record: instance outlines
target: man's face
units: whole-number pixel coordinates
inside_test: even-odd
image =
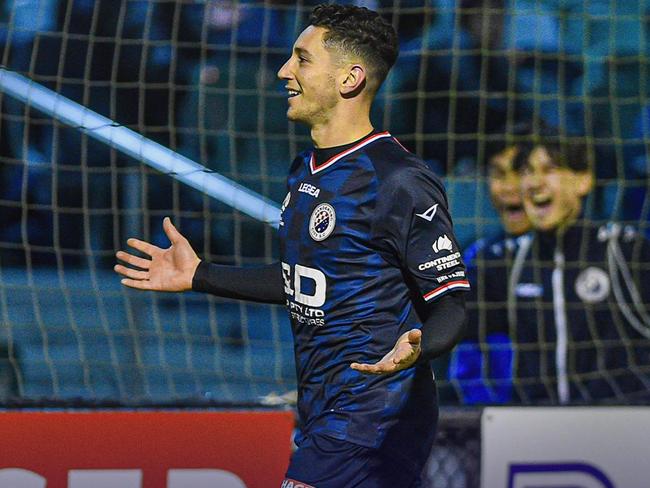
[[[310,127],[328,122],[332,115],[333,109],[340,100],[336,78],[337,73],[336,54],[326,49],[323,44],[323,35],[328,31],[321,27],[308,26],[300,35],[294,45],[292,55],[278,71],[278,77],[286,81],[286,87],[288,91],[288,105],[287,116],[289,120],[306,124]]]
[[[542,146],[537,146],[531,151],[527,163],[521,170],[521,185],[524,208],[534,228],[543,231],[548,231],[562,229],[573,223],[580,214],[582,206],[582,198],[589,193],[593,181],[590,172],[576,172],[569,168],[560,166],[552,160],[546,149]]]
[[[499,215],[506,232],[512,235],[520,235],[530,230],[530,222],[524,210],[520,190],[520,177],[513,167],[513,162],[518,152],[517,146],[510,146],[491,157],[488,164],[488,178],[491,200]]]

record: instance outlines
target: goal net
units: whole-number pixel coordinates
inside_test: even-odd
[[[177,171],[153,169],[138,150],[130,153],[93,137],[97,127],[63,121],[54,102],[51,115],[4,92],[0,101],[0,395],[5,402],[119,404],[259,404],[290,401],[295,385],[291,332],[284,308],[218,299],[192,293],[180,295],[134,292],[121,287],[113,270],[115,250],[124,249],[127,237],[137,237],[167,247],[161,220],[168,215],[204,259],[225,264],[248,265],[266,263],[278,258],[274,228],[179,180]],[[477,239],[494,239],[502,229],[490,202],[485,165],[489,144],[522,120],[537,118],[570,136],[583,136],[596,151],[596,188],[588,200],[589,219],[604,222],[613,218],[648,232],[648,167],[646,149],[650,120],[647,104],[646,5],[642,2],[557,2],[549,0],[373,0],[361,3],[380,10],[398,30],[401,56],[378,96],[372,115],[375,126],[387,129],[424,160],[445,180],[459,243],[466,249]],[[285,176],[293,156],[311,144],[306,130],[287,122],[284,83],[275,77],[316,2],[209,0],[7,0],[0,13],[2,66],[105,117],[111,126],[127,128],[205,168],[196,170],[208,177],[221,175],[280,205],[285,193]],[[447,381],[448,356],[434,363],[444,401],[462,403],[462,379]],[[541,339],[528,347],[545,350],[553,346]],[[605,355],[608,341],[597,344]]]

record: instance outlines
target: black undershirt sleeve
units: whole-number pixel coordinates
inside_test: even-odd
[[[466,319],[465,299],[464,291],[445,295],[434,302],[427,309],[429,314],[422,323],[422,351],[418,362],[427,362],[451,350],[461,339],[465,333]]]
[[[219,297],[246,300],[264,303],[285,304],[286,300],[284,292],[281,263],[277,262],[267,265],[251,267],[243,267],[212,264],[202,261],[195,272],[192,283],[192,290],[211,294]]]

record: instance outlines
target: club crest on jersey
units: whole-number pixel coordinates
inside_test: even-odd
[[[311,237],[316,241],[321,241],[327,238],[332,232],[335,226],[336,220],[336,215],[333,207],[327,203],[322,203],[316,207],[312,213],[309,224],[309,232]]]
[[[575,289],[576,293],[583,302],[588,303],[597,303],[602,301],[607,298],[610,292],[610,280],[608,274],[603,270],[597,267],[592,266],[583,270],[576,279],[575,284]]]

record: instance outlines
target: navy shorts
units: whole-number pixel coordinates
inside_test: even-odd
[[[280,488],[416,488],[420,486],[422,466],[412,461],[401,459],[396,452],[390,453],[385,449],[373,449],[322,435],[314,435],[305,439],[291,457],[285,480]]]

